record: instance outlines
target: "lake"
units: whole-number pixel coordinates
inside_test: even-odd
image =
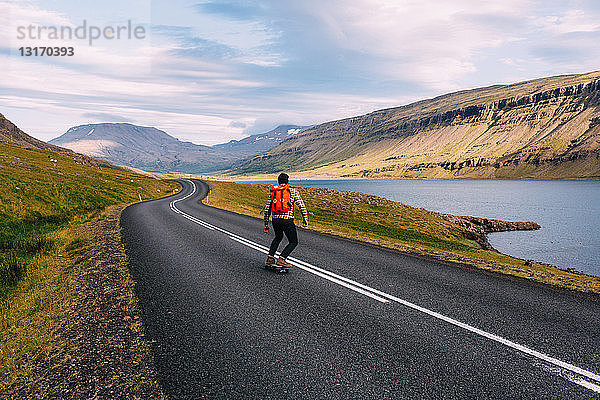
[[[489,242],[499,251],[523,259],[531,259],[563,267],[573,267],[583,272],[600,276],[600,181],[449,180],[303,180],[291,181],[292,185],[355,191],[376,195],[417,207],[422,207],[429,210],[460,215],[469,215],[513,221],[535,221],[543,227],[537,231],[501,232],[488,235]],[[273,183],[273,181],[254,181],[249,183]]]

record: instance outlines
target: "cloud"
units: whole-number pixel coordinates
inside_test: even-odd
[[[532,18],[533,32],[539,37],[528,45],[528,53],[536,64],[547,67],[552,66],[565,72],[582,72],[599,69],[598,62],[600,58],[600,47],[596,44],[600,42],[600,8],[589,7],[588,9],[569,9],[553,10],[547,14]]]
[[[0,2],[0,107],[27,131],[41,138],[55,137],[71,126],[86,123],[91,119],[123,121],[156,126],[179,138],[202,144],[214,144],[266,131],[282,123],[308,125],[400,105],[455,90],[517,80],[597,69],[600,13],[593,1],[580,0],[574,8],[569,2],[459,0],[448,1],[320,0],[241,0],[215,1],[179,0],[152,3],[152,20],[127,2],[107,1],[102,9],[124,8],[145,25],[152,36],[141,42],[99,42],[97,46],[77,45],[77,57],[27,58],[16,55],[14,24],[38,23],[59,25],[80,24],[82,14],[95,15],[103,11],[82,3],[53,2],[54,11],[40,1]],[[128,13],[106,12],[104,18],[108,22]],[[38,41],[37,45],[49,45],[50,41]]]
[[[234,19],[245,20],[254,19],[261,16],[264,10],[260,5],[249,1],[242,2],[228,1],[221,1],[219,2],[213,1],[197,4],[196,7],[200,13],[211,14],[215,14]]]
[[[119,115],[107,113],[102,113],[98,112],[98,113],[91,112],[82,114],[83,117],[89,118],[97,122],[134,122],[132,119]]]
[[[580,9],[575,9],[571,10],[567,10],[561,14],[555,15],[549,15],[535,18],[533,23],[543,29],[556,34],[563,34],[579,32],[596,32],[600,30],[600,23],[598,19],[598,13],[593,14]]]
[[[508,1],[504,2],[459,1],[447,2],[391,2],[375,0],[361,0],[348,3],[340,0],[327,2],[313,1],[303,1],[304,11],[314,20],[311,25],[316,27],[311,35],[306,35],[303,39],[324,47],[322,53],[337,54],[340,63],[367,70],[379,78],[417,81],[422,85],[435,90],[450,90],[456,88],[456,80],[475,71],[474,56],[482,49],[500,46],[514,38],[506,34],[505,26],[518,24],[520,12],[527,7],[527,2]],[[467,14],[464,10],[477,10],[478,14]],[[296,29],[295,34],[303,29]]]
[[[163,34],[173,39],[175,44],[172,49],[172,53],[177,55],[213,59],[218,59],[231,58],[239,54],[239,51],[232,47],[212,40],[197,37],[191,27],[167,26],[159,25],[161,26],[154,26],[152,29],[155,34]]]
[[[246,128],[246,123],[237,121],[231,121],[229,125],[230,127],[239,128]]]
[[[533,2],[512,0],[500,2],[465,0],[446,2],[399,2],[378,0],[332,1],[307,0],[301,1],[245,1],[207,2],[196,5],[203,28],[189,30],[185,35],[192,35],[198,43],[196,55],[213,54],[227,62],[237,62],[270,70],[266,72],[258,70],[258,74],[286,85],[305,85],[310,90],[321,89],[363,91],[378,81],[387,81],[387,87],[401,89],[411,85],[422,93],[435,93],[459,88],[461,79],[477,71],[476,57],[483,49],[496,48],[522,38],[506,33],[519,31],[527,21],[526,12]],[[179,37],[180,42],[185,48],[185,40]],[[251,45],[247,38],[255,38]],[[242,72],[257,72],[250,69]]]
[[[596,44],[600,42],[600,32],[578,32],[559,35],[550,40],[545,41],[535,45],[530,46],[530,53],[536,62],[547,65],[553,65],[562,69],[567,72],[582,72],[596,70],[600,68],[598,62],[600,58],[600,48]]]

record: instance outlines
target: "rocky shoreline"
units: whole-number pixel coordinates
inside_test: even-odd
[[[520,222],[522,221],[514,222],[480,217],[466,216],[457,216],[450,214],[431,212],[433,214],[443,219],[458,225],[462,227],[467,233],[467,239],[475,240],[483,249],[497,251],[491,245],[487,239],[487,234],[496,232],[515,231],[522,231],[537,230],[542,227],[538,224],[532,221]]]

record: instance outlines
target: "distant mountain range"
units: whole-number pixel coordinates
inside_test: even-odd
[[[280,125],[274,129],[265,133],[252,135],[238,141],[232,139],[230,142],[213,146],[216,149],[226,151],[244,158],[257,155],[266,152],[291,136],[299,133],[309,126],[285,125]]]
[[[296,178],[430,178],[439,179],[460,178],[573,179],[600,178],[600,71],[586,74],[551,77],[508,85],[499,85],[453,93],[403,106],[376,111],[365,115],[329,122],[310,127],[283,125],[271,131],[213,146],[204,146],[181,141],[158,129],[123,123],[90,124],[74,127],[48,144],[26,135],[13,124],[0,115],[0,141],[24,146],[60,151],[68,149],[119,164],[156,172],[206,173],[221,172],[239,176],[276,174],[281,171],[293,172]]]
[[[600,178],[600,71],[586,74],[558,76],[508,85],[500,85],[457,92],[399,107],[381,110],[360,116],[321,124],[305,130],[267,152],[237,166],[233,173],[241,175],[257,175],[277,173],[282,170],[294,171],[296,177],[317,178],[357,177],[362,178],[545,178]]]
[[[235,163],[243,159],[265,152],[302,128],[294,125],[279,126],[270,132],[215,146],[205,146],[179,140],[156,128],[138,126],[127,123],[103,123],[82,125],[71,128],[64,134],[49,143],[71,149],[77,152],[104,159],[112,163],[125,165],[149,171],[156,172],[207,173],[228,169]]]

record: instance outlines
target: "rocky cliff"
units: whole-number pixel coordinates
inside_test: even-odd
[[[400,107],[376,111],[367,115],[321,124],[287,140],[264,155],[256,157],[234,172],[244,174],[273,173],[280,170],[303,171],[298,177],[377,177],[422,178],[600,178],[600,72],[593,73],[546,78],[504,86],[500,85],[450,94]]]

